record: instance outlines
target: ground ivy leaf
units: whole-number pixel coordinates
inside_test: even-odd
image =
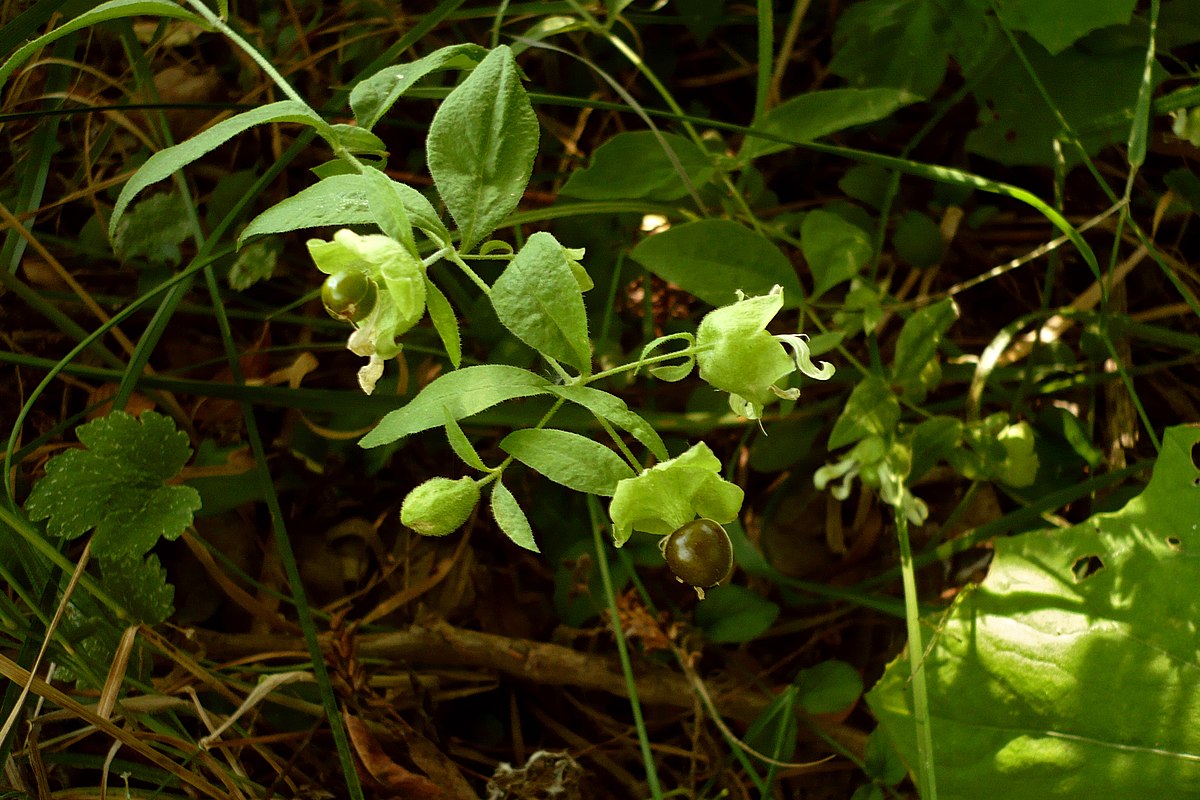
[[[129,612],[133,620],[139,623],[154,626],[166,620],[173,611],[174,588],[167,580],[167,575],[157,556],[152,554],[144,558],[130,553],[126,553],[103,563],[101,574],[104,589]]]
[[[1149,485],[1118,512],[1099,513],[1071,527],[1039,530],[993,540],[994,556],[986,580],[961,592],[945,616],[921,627],[935,638],[922,644],[938,795],[944,798],[990,797],[1000,785],[1006,798],[1102,798],[1109,800],[1194,796],[1200,781],[1200,728],[1186,722],[1200,716],[1200,670],[1196,667],[1198,609],[1200,472],[1193,458],[1200,431],[1191,425],[1168,428]],[[884,733],[912,769],[918,762],[908,655],[894,660],[866,698]]]
[[[176,430],[171,419],[152,412],[144,412],[139,419],[123,411],[118,411],[78,427],[77,436],[87,449],[64,452],[47,462],[46,475],[34,488],[25,506],[32,520],[46,519],[48,534],[69,540],[95,529],[91,552],[101,559],[110,560],[125,556],[139,556],[150,550],[160,538],[176,539],[192,521],[193,513],[201,507],[199,495],[193,487],[165,485],[165,481],[175,476],[191,456],[186,435]]]

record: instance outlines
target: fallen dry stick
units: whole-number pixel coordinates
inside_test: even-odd
[[[466,667],[492,671],[541,685],[561,685],[601,691],[627,698],[626,681],[615,660],[560,645],[506,637],[455,627],[441,619],[418,622],[405,631],[357,637],[358,655],[423,667]],[[194,637],[210,659],[244,659],[263,652],[295,651],[299,657],[307,657],[300,637],[250,634],[223,634],[196,629]],[[665,667],[642,665],[635,678],[640,702],[689,709],[694,705],[694,692],[686,677]],[[766,694],[739,688],[726,691],[709,688],[715,705],[724,717],[746,723],[753,722],[773,699]],[[865,747],[865,734],[854,728],[822,719],[812,721],[834,740],[861,757]]]

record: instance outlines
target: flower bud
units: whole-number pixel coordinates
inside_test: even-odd
[[[401,520],[404,525],[423,535],[430,536],[444,536],[458,529],[467,521],[480,498],[480,488],[472,477],[464,477],[457,480],[440,477],[435,477],[419,485],[410,492],[403,502],[401,510]]]

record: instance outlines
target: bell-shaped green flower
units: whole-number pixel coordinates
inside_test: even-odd
[[[424,314],[426,299],[425,269],[421,261],[399,242],[380,234],[361,235],[347,229],[336,231],[332,241],[308,240],[307,247],[318,269],[329,275],[338,275],[350,271],[365,274],[369,285],[379,286],[378,299],[365,317],[352,321],[356,328],[349,338],[348,348],[357,355],[369,358],[369,363],[359,371],[359,382],[365,393],[370,394],[382,373],[384,362],[400,353],[401,346],[397,339],[414,326]]]
[[[401,510],[401,523],[424,536],[444,536],[456,530],[465,523],[478,503],[481,495],[478,483],[471,476],[456,480],[442,477],[434,477],[415,487],[404,499]]]
[[[623,545],[635,530],[665,536],[700,516],[724,524],[735,519],[741,507],[744,494],[741,488],[722,479],[720,475],[721,463],[704,443],[698,443],[678,457],[660,463],[636,476],[618,482],[609,510],[614,527],[614,541],[617,547]]]
[[[766,327],[783,306],[783,289],[777,285],[766,295],[748,298],[739,290],[737,302],[710,312],[701,322],[696,335],[696,360],[701,378],[716,388],[730,393],[730,408],[748,419],[760,419],[765,405],[777,398],[796,399],[800,390],[781,388],[778,382],[797,369],[814,379],[826,380],[834,374],[833,364],[823,361],[819,367],[812,362],[806,338],[799,334],[773,335],[765,331]]]

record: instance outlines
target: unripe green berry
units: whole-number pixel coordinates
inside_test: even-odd
[[[365,272],[354,269],[351,269],[329,275],[322,285],[321,294],[323,304],[328,313],[336,319],[352,322],[359,322],[366,318],[374,308],[378,299],[378,288],[375,282],[369,278]]]
[[[456,480],[437,476],[419,485],[410,492],[403,502],[401,510],[401,520],[404,525],[423,535],[430,536],[444,536],[458,529],[467,521],[480,498],[480,488],[473,478],[466,477]]]

